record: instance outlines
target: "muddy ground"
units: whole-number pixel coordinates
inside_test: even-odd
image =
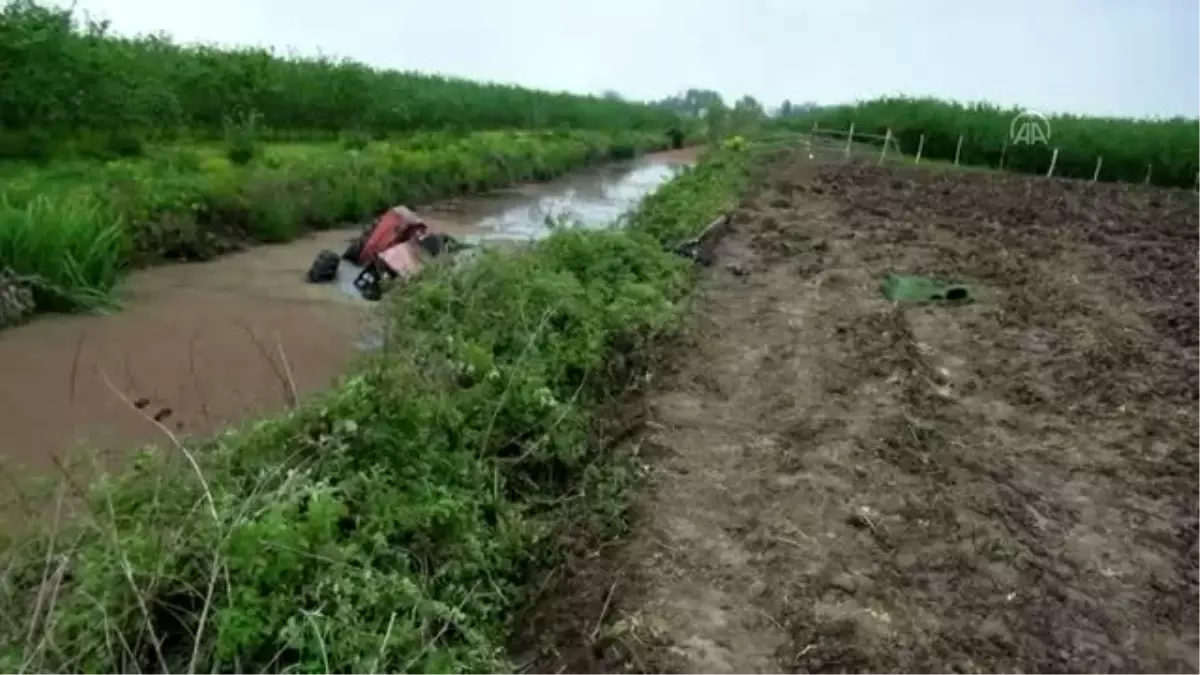
[[[553,671],[783,672],[1165,672],[1197,672],[1197,208],[1194,193],[985,173],[932,172],[854,164],[817,165],[798,153],[778,159],[745,199],[702,282],[696,324],[672,371],[646,399],[642,451],[654,469],[630,538],[575,561],[538,606],[525,637],[536,648],[530,668]],[[944,275],[973,284],[979,300],[971,305],[897,306],[882,297],[879,284],[888,272]]]

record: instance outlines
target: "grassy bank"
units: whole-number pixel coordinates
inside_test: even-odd
[[[967,105],[930,99],[888,98],[847,106],[822,109],[807,117],[790,119],[783,123],[798,130],[809,130],[815,120],[823,128],[847,131],[853,123],[856,133],[884,135],[889,128],[905,154],[915,154],[922,134],[925,138],[922,156],[932,159],[953,160],[960,134],[963,138],[960,162],[1027,173],[1046,174],[1054,147],[1060,151],[1054,169],[1056,176],[1092,179],[1099,156],[1103,158],[1099,179],[1108,181],[1143,182],[1149,173],[1152,184],[1193,188],[1200,168],[1200,123],[1195,119],[1143,120],[1057,115],[1049,118],[1050,137],[1047,143],[1014,145],[1010,140],[1010,125],[1021,110],[985,105]]]
[[[744,153],[725,151],[685,173],[648,198],[625,231],[562,230],[527,251],[488,254],[470,266],[438,268],[389,298],[387,346],[331,391],[287,413],[191,448],[188,462],[182,448],[140,455],[131,471],[94,484],[87,493],[88,514],[12,538],[0,568],[0,668],[68,672],[196,671],[281,672],[493,672],[510,670],[503,649],[513,616],[533,592],[525,583],[560,559],[556,533],[565,522],[583,519],[596,529],[619,528],[633,467],[610,454],[596,429],[598,411],[642,380],[654,341],[674,330],[692,270],[688,261],[663,251],[663,243],[697,230],[736,198],[748,161]]]
[[[69,310],[102,302],[128,266],[165,259],[202,260],[249,242],[275,242],[291,239],[311,229],[364,220],[395,203],[415,204],[532,180],[544,180],[590,163],[628,157],[668,145],[666,134],[589,131],[513,131],[464,134],[437,133],[417,134],[400,141],[374,141],[348,147],[344,144],[270,145],[258,149],[242,163],[232,163],[224,146],[163,146],[143,157],[106,162],[59,161],[40,168],[28,164],[0,166],[0,267],[41,280],[34,285],[37,307],[41,311]]]
[[[205,46],[179,46],[162,36],[124,38],[70,10],[27,0],[6,0],[0,11],[0,49],[6,67],[0,70],[0,158],[42,159],[65,154],[136,154],[141,143],[184,137],[222,140],[231,128],[251,123],[274,140],[333,138],[350,130],[382,138],[419,131],[518,128],[626,129],[661,132],[679,120],[673,112],[634,102],[550,92],[429,75],[382,70],[348,60],[287,58],[260,48],[222,49]],[[396,47],[403,52],[406,27],[396,32]]]

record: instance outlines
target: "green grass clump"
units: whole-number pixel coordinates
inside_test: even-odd
[[[104,25],[80,20],[73,10],[30,0],[6,0],[0,8],[0,49],[5,67],[0,70],[0,127],[10,139],[0,138],[0,158],[35,158],[71,150],[73,138],[92,133],[132,132],[155,143],[183,136],[213,140],[223,138],[229,116],[255,117],[267,140],[287,141],[319,138],[332,142],[345,130],[354,129],[377,135],[436,130],[535,129],[556,128],[653,131],[660,133],[679,123],[679,115],[667,109],[618,99],[548,92],[434,75],[376,69],[360,63],[336,58],[292,59],[261,48],[220,49],[209,46],[179,46],[160,35],[129,38],[113,36]]]
[[[124,268],[162,260],[200,260],[210,258],[244,242],[284,242],[312,229],[364,221],[394,203],[418,204],[532,180],[544,180],[616,154],[636,154],[665,147],[669,139],[661,134],[574,131],[446,133],[416,134],[403,140],[374,142],[352,151],[336,143],[258,146],[251,135],[234,129],[226,145],[165,147],[152,150],[142,157],[114,160],[100,166],[88,161],[59,161],[40,167],[23,165],[0,168],[0,268],[8,267],[20,275],[44,278],[60,290],[39,295],[40,310],[64,310],[92,306],[98,293],[110,290]]]
[[[54,672],[217,672],[512,672],[504,650],[514,616],[535,594],[529,581],[562,559],[558,533],[566,522],[583,523],[610,536],[620,531],[635,470],[597,435],[599,410],[643,381],[659,339],[676,331],[691,264],[661,247],[690,221],[693,235],[713,215],[700,210],[732,202],[748,163],[743,155],[717,157],[663,187],[626,230],[562,229],[527,250],[486,253],[467,266],[437,266],[386,301],[386,346],[329,392],[287,413],[193,447],[194,464],[182,460],[180,450],[141,454],[130,470],[95,483],[87,496],[88,514],[25,534],[10,532],[0,592],[0,669]]]
[[[815,120],[823,128],[847,131],[853,122],[856,133],[884,135],[889,128],[905,154],[915,154],[922,134],[925,138],[923,157],[953,161],[959,136],[963,136],[961,163],[998,167],[1017,172],[1046,174],[1054,147],[1059,150],[1054,176],[1092,179],[1098,156],[1103,158],[1100,179],[1105,181],[1144,182],[1149,166],[1151,184],[1192,188],[1196,184],[1200,161],[1200,121],[1181,118],[1146,120],[1059,115],[1049,117],[1051,135],[1048,143],[1015,145],[1010,142],[1010,124],[1021,109],[1006,109],[988,104],[962,104],[931,99],[885,98],[848,106],[823,108],[809,116],[790,118],[784,123],[806,132]]]
[[[98,308],[112,302],[109,293],[120,278],[125,261],[130,257],[131,240],[118,215],[114,215],[103,205],[93,199],[59,200],[40,196],[18,207],[0,201],[0,262],[0,268],[8,267],[23,276],[32,277],[35,306],[42,311],[63,311]]]

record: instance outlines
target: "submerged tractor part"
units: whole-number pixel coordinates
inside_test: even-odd
[[[317,256],[306,274],[306,278],[309,283],[327,283],[336,279],[338,269],[340,262],[340,258],[335,252],[327,250],[322,250]]]
[[[421,242],[416,238],[410,238],[389,248],[377,255],[371,263],[365,266],[354,282],[355,287],[366,300],[378,300],[382,295],[384,281],[398,278],[407,279],[417,274],[423,265],[420,258]]]
[[[380,253],[397,244],[408,240],[415,235],[428,229],[425,223],[409,208],[401,205],[392,208],[383,213],[370,231],[366,235],[357,253],[356,263],[365,267],[371,264]],[[346,253],[351,254],[349,248]]]
[[[408,208],[401,206],[390,210],[381,216],[370,233],[366,234],[357,256],[363,269],[354,282],[355,287],[363,297],[369,300],[377,300],[383,295],[383,282],[397,278],[406,279],[415,276],[423,266],[423,257],[435,257],[462,249],[464,245],[448,235],[430,232],[427,224]]]

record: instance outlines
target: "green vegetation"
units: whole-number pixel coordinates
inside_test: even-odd
[[[1099,179],[1108,181],[1143,182],[1149,169],[1152,184],[1193,188],[1200,168],[1200,122],[1194,119],[1141,120],[1060,115],[1049,118],[1051,136],[1048,144],[1010,144],[1010,124],[1021,109],[1005,109],[987,104],[965,105],[931,99],[887,98],[854,105],[818,109],[807,115],[782,122],[798,130],[808,130],[815,120],[822,127],[847,131],[853,122],[856,132],[884,135],[889,127],[904,153],[915,154],[921,135],[926,136],[922,155],[931,159],[953,160],[959,136],[963,136],[961,163],[1000,167],[1013,171],[1045,174],[1054,148],[1059,149],[1055,176],[1092,179],[1098,157],[1104,158]]]
[[[103,302],[125,268],[133,264],[164,259],[189,260],[209,258],[245,242],[275,242],[291,239],[310,229],[362,221],[395,203],[415,204],[526,181],[548,179],[591,162],[624,157],[667,146],[671,139],[663,134],[578,131],[450,133],[415,134],[402,141],[371,141],[352,149],[333,144],[221,147],[187,146],[155,148],[145,157],[100,163],[89,161],[57,161],[43,168],[0,165],[0,269],[7,267],[23,276],[36,277],[35,300],[39,310],[70,310]]]
[[[187,462],[182,449],[141,454],[130,470],[97,483],[86,496],[85,515],[16,536],[0,566],[0,670],[87,672],[512,672],[504,651],[511,619],[536,591],[529,581],[560,560],[562,528],[571,524],[612,536],[623,526],[626,490],[636,478],[635,467],[600,434],[600,410],[615,397],[644,381],[659,339],[676,330],[691,265],[662,246],[695,232],[737,197],[748,167],[747,153],[725,149],[648,198],[624,230],[562,229],[529,250],[487,253],[470,265],[436,267],[388,300],[384,353],[363,363],[333,390],[286,413],[192,448]]]
[[[751,96],[747,95],[741,97],[731,106],[727,104],[719,93],[711,90],[691,88],[686,91],[654,102],[654,106],[672,111],[694,124],[701,119],[707,140],[711,143],[718,143],[727,136],[740,133],[744,134],[756,132],[767,119],[767,115],[761,103]]]
[[[183,137],[212,140],[225,138],[229,128],[252,124],[271,140],[329,140],[351,130],[381,140],[395,134],[434,130],[557,129],[629,130],[662,132],[679,121],[675,113],[635,102],[549,92],[428,75],[379,70],[347,60],[283,58],[263,49],[230,50],[175,45],[162,35],[123,39],[109,34],[107,25],[76,22],[71,10],[40,5],[30,0],[8,0],[0,16],[0,158],[42,159],[61,154],[128,156],[139,154],[143,143]],[[403,49],[403,30],[398,31],[397,42]]]
[[[77,22],[73,11],[26,0],[6,0],[0,12],[0,213],[0,266],[31,282],[38,311],[72,310],[106,304],[124,268],[161,259],[204,259],[247,243],[283,241],[307,230],[365,218],[396,202],[418,203],[530,180],[548,179],[592,161],[626,158],[694,136],[696,124],[670,111],[645,104],[382,70],[343,60],[281,58],[266,50],[179,46],[160,36],[125,38],[110,35],[107,24]]]

